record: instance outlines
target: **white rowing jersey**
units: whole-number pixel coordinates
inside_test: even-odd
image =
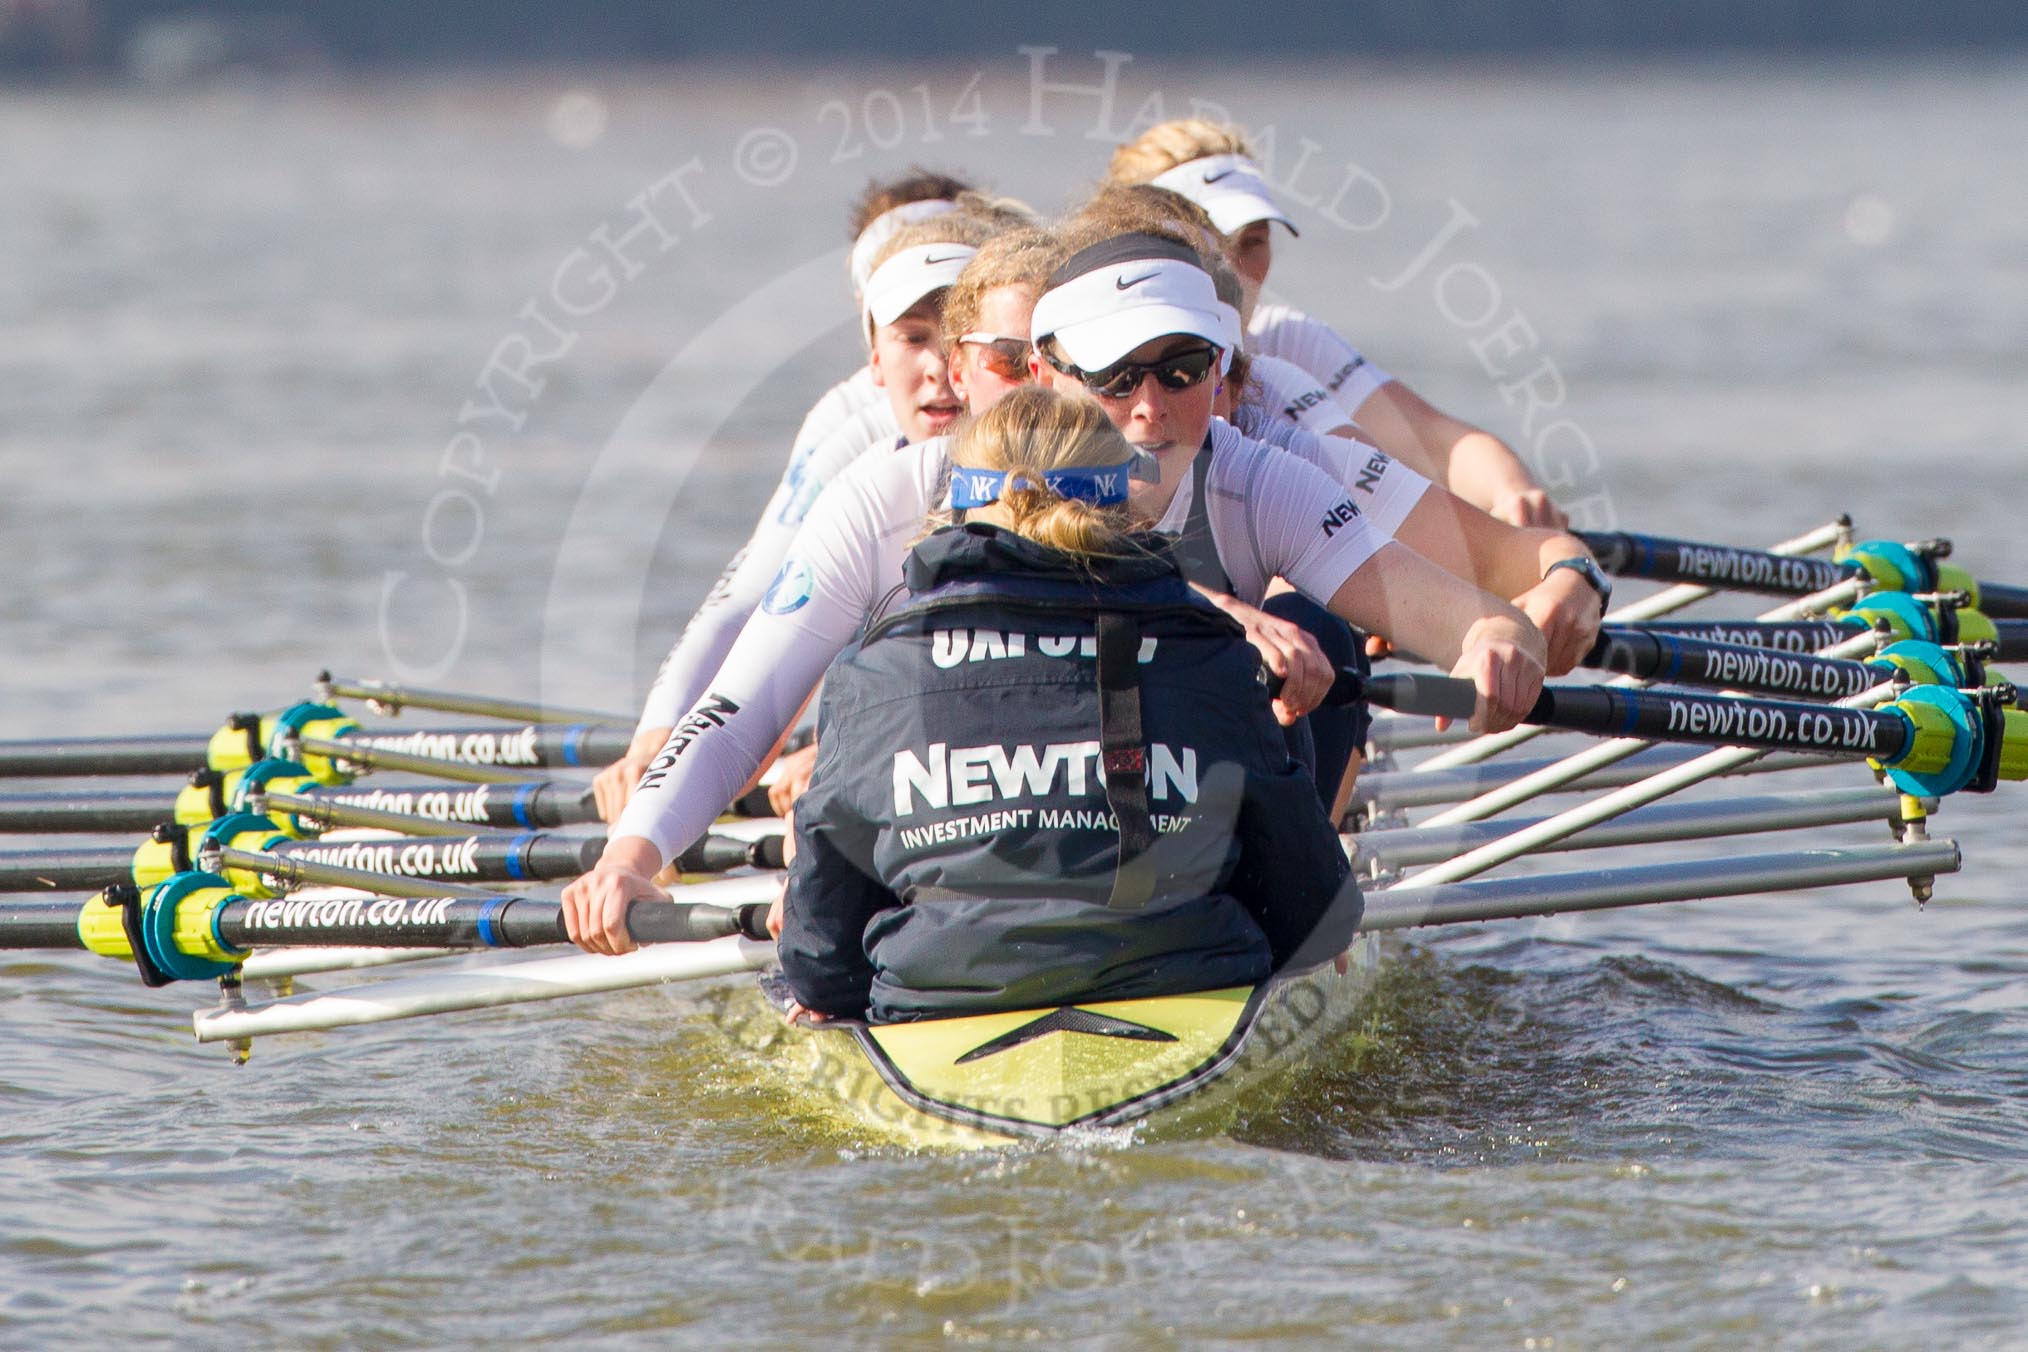
[[[1361,405],[1393,377],[1374,364],[1326,323],[1285,304],[1262,302],[1255,307],[1248,324],[1246,346],[1248,353],[1275,357],[1295,364],[1315,378],[1343,409],[1356,416]]]
[[[1242,392],[1240,405],[1254,405],[1290,424],[1319,435],[1328,434],[1338,427],[1350,425],[1353,419],[1341,402],[1333,398],[1311,374],[1296,364],[1273,356],[1253,355],[1250,363],[1248,388]]]
[[[675,727],[661,755],[653,761],[612,833],[650,839],[666,860],[696,840],[751,776],[839,652],[856,637],[870,612],[901,584],[904,560],[931,510],[948,502],[948,437],[863,457],[825,491],[709,688]],[[1258,606],[1277,575],[1324,603],[1385,544],[1427,483],[1371,448],[1340,438],[1316,438],[1291,427],[1288,450],[1246,436],[1224,421],[1212,422],[1206,510],[1213,542],[1235,597]],[[1179,532],[1189,518],[1192,483],[1187,477],[1157,528]]]
[[[791,462],[745,545],[736,553],[667,654],[644,701],[637,729],[668,728],[701,697],[781,566],[801,524],[822,491],[867,451],[893,449],[901,439],[889,405],[865,369],[832,388],[804,420],[806,434],[824,413],[829,432],[815,440],[799,435]],[[1350,421],[1344,410],[1299,368],[1281,360],[1256,359],[1248,390],[1242,393],[1250,427],[1259,429],[1278,426],[1324,433]],[[837,412],[859,396],[851,392],[862,383],[873,402],[846,414]],[[1257,430],[1251,434],[1282,445],[1282,437]]]
[[[811,406],[792,444],[797,452],[814,447],[856,414],[868,409],[889,409],[884,391],[874,383],[870,365],[863,365],[851,375],[833,385]]]
[[[745,544],[736,552],[664,659],[646,697],[637,728],[667,728],[701,696],[776,573],[803,520],[824,488],[870,448],[894,448],[900,434],[883,390],[872,384],[869,368],[832,387],[810,411],[797,438],[790,462]]]

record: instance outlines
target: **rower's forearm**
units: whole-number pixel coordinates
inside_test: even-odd
[[[1536,554],[1536,582],[1547,576],[1550,565],[1566,559],[1593,557],[1588,547],[1575,536],[1563,531],[1540,530],[1532,532],[1547,537],[1538,543]]]
[[[642,836],[616,833],[609,837],[598,862],[598,868],[623,871],[650,879],[661,870],[665,861],[663,854],[654,842]]]
[[[1447,670],[1455,665],[1468,647],[1493,630],[1539,650],[1542,640],[1527,617],[1505,600],[1474,585],[1397,540],[1382,548],[1339,589],[1329,607],[1347,622],[1388,639],[1393,644]]]
[[[1439,480],[1460,497],[1490,513],[1516,495],[1541,487],[1520,457],[1501,439],[1482,430],[1472,428],[1465,431],[1439,455],[1444,465],[1444,478]]]

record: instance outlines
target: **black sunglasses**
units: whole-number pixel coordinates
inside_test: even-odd
[[[1211,344],[1170,353],[1152,362],[1119,361],[1098,371],[1085,371],[1061,359],[1047,346],[1039,348],[1045,360],[1056,370],[1079,380],[1093,393],[1110,398],[1124,398],[1133,394],[1147,376],[1152,375],[1165,391],[1180,392],[1201,383],[1217,365],[1219,349]]]

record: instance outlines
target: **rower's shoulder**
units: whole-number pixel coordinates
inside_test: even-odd
[[[877,409],[887,413],[887,419],[891,424],[892,418],[880,388],[873,383],[870,367],[863,365],[853,373],[829,387],[808,409],[798,431],[796,450],[808,450],[852,419],[870,409]]]
[[[888,504],[911,511],[926,503],[944,477],[950,438],[939,438],[896,446],[893,437],[876,442],[842,469],[825,494],[826,500],[835,492],[862,502]]]
[[[1214,419],[1211,432],[1213,457],[1209,473],[1210,491],[1244,496],[1249,486],[1259,483],[1261,476],[1302,478],[1313,472],[1331,477],[1342,449],[1327,445],[1327,440],[1288,424],[1276,427],[1274,439],[1259,438],[1221,419]],[[1344,442],[1344,448],[1356,443]]]

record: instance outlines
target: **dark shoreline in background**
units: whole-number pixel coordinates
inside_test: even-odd
[[[1273,57],[1301,64],[1326,58],[1771,56],[1973,54],[2028,49],[2028,5],[1946,0],[1914,7],[1901,0],[1841,0],[1833,5],[1757,0],[1631,5],[1585,0],[1540,0],[1525,6],[1488,6],[1480,0],[1394,0],[1387,4],[1294,0],[1277,8],[1268,24],[1237,23],[1228,0],[1168,0],[1160,24],[1063,0],[1036,0],[982,22],[977,11],[955,7],[925,11],[793,2],[758,8],[640,3],[636,0],[575,0],[565,11],[546,0],[276,0],[262,4],[167,0],[0,0],[0,80],[73,75],[131,77],[161,84],[225,69],[269,72],[511,64],[630,63],[781,59],[797,63],[875,56],[910,62],[1011,55],[1023,44],[1053,45],[1072,54],[1106,48],[1149,59]]]

